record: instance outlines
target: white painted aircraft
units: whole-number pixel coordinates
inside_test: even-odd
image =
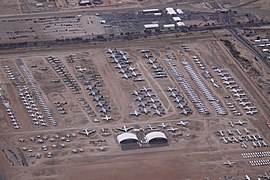
[[[151,125],[152,124],[148,124],[148,125],[147,129],[154,130],[156,129],[156,127]]]
[[[157,126],[160,127],[164,129],[168,126],[166,125],[168,124],[162,123],[159,125]]]
[[[174,133],[178,131],[179,129],[180,128],[175,128],[171,127],[166,129],[168,131],[172,131]]]
[[[251,104],[251,102],[243,102],[243,101],[238,104],[245,106],[249,104]]]
[[[238,125],[242,125],[241,126],[245,124],[248,124],[246,123],[248,122],[244,121],[239,120],[239,121],[234,122],[234,124]]]
[[[265,172],[264,171],[264,175],[259,175],[260,178],[264,178],[265,179],[270,180],[270,175],[269,175]]]
[[[130,115],[133,115],[137,117],[142,114],[138,111],[136,110],[131,112],[130,111]]]
[[[109,122],[109,120],[113,120],[111,119],[113,118],[107,115],[105,115],[105,116],[101,118],[103,120],[107,122]]]
[[[168,86],[167,91],[174,92],[172,91],[177,91],[175,87],[172,87]]]
[[[185,126],[189,124],[190,123],[186,121],[182,121],[182,120],[176,123],[178,125]]]
[[[141,90],[140,88],[140,91],[146,91],[144,92],[152,91],[152,89],[150,88],[146,88],[144,85]]]
[[[248,110],[256,109],[256,107],[254,106],[246,106],[244,107],[243,108],[243,109]]]
[[[81,134],[88,136],[96,132],[95,130],[91,130],[85,129],[82,131],[78,133]]]
[[[223,165],[228,165],[229,167],[233,167],[233,165],[237,162],[233,162],[228,160],[229,161],[224,162]]]
[[[252,110],[254,111],[246,111],[246,115],[247,114],[253,115],[259,112],[256,110]]]
[[[130,130],[134,128],[132,127],[126,127],[124,124],[124,126],[120,128],[116,128],[119,130],[124,132],[128,132]]]

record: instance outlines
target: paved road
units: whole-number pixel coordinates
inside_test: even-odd
[[[242,35],[238,33],[236,29],[232,28],[226,28],[232,33],[230,34],[234,35],[234,37],[246,47],[253,52],[256,56],[260,58],[263,63],[270,69],[270,65],[267,61],[267,60],[257,48],[252,45],[249,41],[245,39]]]

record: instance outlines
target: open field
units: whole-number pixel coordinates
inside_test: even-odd
[[[249,52],[231,37],[225,35],[227,31],[220,31],[215,34],[187,36],[177,38],[170,36],[161,40],[155,39],[139,40],[120,43],[101,44],[94,47],[83,46],[75,48],[46,49],[22,53],[4,54],[0,56],[1,81],[0,128],[1,151],[0,156],[0,174],[7,179],[90,179],[138,179],[204,179],[208,177],[215,179],[231,176],[237,179],[243,179],[247,173],[252,179],[269,170],[269,166],[251,166],[251,160],[270,160],[269,156],[243,158],[242,153],[262,152],[270,150],[268,146],[270,137],[266,122],[270,118],[269,92],[264,88],[259,88],[256,77],[250,77],[250,69],[258,69],[261,79],[268,81],[269,76],[266,67],[258,61],[254,61]],[[117,143],[117,135],[126,133],[120,128],[124,126],[134,128],[128,131],[137,135],[139,139],[137,143],[141,146],[127,151]],[[235,59],[220,39],[232,41],[239,52],[253,63],[249,66]],[[144,141],[147,134],[154,131],[163,132],[166,136],[168,143],[161,143],[154,146]],[[235,162],[233,168],[222,164],[229,160]],[[92,133],[88,137],[81,133],[85,128]]]

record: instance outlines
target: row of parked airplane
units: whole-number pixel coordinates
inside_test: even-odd
[[[217,114],[222,115],[226,115],[227,113],[226,109],[223,106],[220,102],[211,91],[200,77],[198,73],[196,71],[188,61],[182,61],[182,63],[192,79],[196,84],[205,97],[209,102],[217,113]]]
[[[107,52],[108,53],[110,54],[109,58],[114,60],[110,60],[110,62],[113,64],[117,64],[113,67],[117,69],[118,69],[118,73],[121,74],[121,78],[127,79],[132,78],[134,82],[144,81],[144,78],[141,77],[142,74],[140,72],[137,68],[131,66],[131,64],[134,62],[128,57],[126,57],[126,52],[120,50],[114,49],[108,49]]]
[[[46,126],[47,124],[47,120],[51,125],[56,126],[57,126],[57,122],[52,112],[39,89],[38,88],[35,81],[32,76],[28,69],[25,65],[21,59],[16,59],[16,62],[20,69],[23,74],[23,77],[20,73],[18,76],[18,86],[16,87],[24,86],[25,84],[29,85],[26,87],[29,87],[28,91],[30,92],[32,97],[35,98],[37,104],[35,105],[37,106],[32,105],[32,107],[27,110],[30,114],[32,110],[33,111],[34,111],[38,110],[35,108],[40,107],[40,108],[38,111],[44,115],[44,119],[43,117],[39,118],[38,116],[39,120],[35,121],[35,119],[32,119],[36,125]],[[29,102],[33,104],[27,95],[26,93],[26,98],[28,98]],[[24,78],[25,76],[25,80]]]
[[[4,67],[4,72],[6,73],[9,80],[15,80],[15,76],[12,69],[11,70],[10,66],[6,65],[2,67]]]
[[[176,103],[176,108],[177,108],[181,109],[180,114],[183,114],[187,116],[187,115],[192,114],[192,111],[189,106],[186,99],[182,96],[181,97],[179,90],[178,92],[177,88],[168,86],[166,90],[166,91],[170,93],[169,94],[168,96],[172,98],[172,103],[173,101],[175,105]]]
[[[99,111],[102,115],[101,119],[107,122],[113,119],[112,117],[107,114],[111,111],[111,107],[109,106],[109,102],[105,100],[104,96],[102,95],[100,89],[99,91],[98,86],[95,81],[96,81],[96,78],[93,78],[93,81],[89,79],[85,81],[84,82],[84,86],[85,90],[87,90],[89,96],[93,96],[92,101],[96,101],[95,107],[99,108]],[[100,82],[99,78],[98,81],[99,82]]]
[[[198,113],[207,114],[209,113],[205,105],[200,98],[197,92],[195,92],[195,91],[189,82],[184,76],[181,71],[175,64],[176,58],[173,52],[167,54],[167,59],[165,59],[165,62],[169,69],[172,73],[178,82],[183,88],[186,94],[191,101],[198,110],[200,112]]]
[[[236,101],[239,101],[239,106],[240,104],[248,115],[253,115],[258,113],[257,108],[254,106],[252,104],[249,100],[246,93],[244,91],[236,82],[232,76],[230,76],[229,72],[225,69],[220,69],[216,67],[214,69],[216,70],[213,70],[219,74],[217,75],[222,77],[219,79],[223,80],[223,84],[227,85],[225,86],[232,94]]]
[[[48,55],[47,60],[51,65],[60,78],[61,78],[66,86],[73,92],[79,92],[81,89],[79,85],[75,79],[72,76],[69,71],[61,61],[58,57],[54,56],[49,56]],[[81,67],[77,67],[79,68],[76,68],[76,72],[82,71],[81,72],[87,71],[86,70],[86,69]]]
[[[237,121],[229,121],[230,126],[233,127],[236,125],[244,126],[242,125],[247,124],[247,121],[243,121],[239,120]]]
[[[157,127],[151,125],[152,124],[148,124],[146,128],[144,129],[155,130],[159,130],[156,128],[158,127],[162,129],[168,130],[169,131],[176,132],[180,129],[179,128],[175,128],[171,126],[169,127],[168,127],[169,125],[164,123],[160,123],[162,124],[157,125]],[[89,136],[97,132],[95,131],[97,130],[92,130],[84,129],[84,130],[77,132],[80,134],[87,136]],[[129,127],[125,125],[123,127],[115,128],[112,129],[116,132],[118,131],[127,132],[133,129],[133,127]],[[180,121],[176,123],[177,124],[175,125],[186,126],[190,123],[187,121]],[[105,132],[104,127],[101,131],[101,132]]]
[[[153,59],[154,57],[154,56],[151,52],[150,50],[147,50],[148,53],[143,53],[143,58],[146,58],[146,64],[149,64],[149,66],[152,71],[155,75],[154,78],[166,78],[167,76],[167,74],[162,66],[159,64],[158,63],[157,59]],[[145,50],[141,50],[140,53],[145,52]]]
[[[137,106],[139,107],[139,110],[135,110],[130,112],[130,115],[138,117],[139,116],[142,114],[147,114],[152,113],[150,114],[161,116],[164,114],[165,114],[164,109],[160,101],[156,96],[152,88],[148,88],[144,86],[141,89],[137,90],[132,90],[134,91],[130,94],[136,97],[134,100],[139,102]]]
[[[16,117],[15,112],[12,107],[10,101],[8,101],[4,95],[0,92],[1,96],[1,98],[2,102],[5,107],[11,122],[12,126],[14,129],[18,129],[22,127],[21,126],[18,119]],[[15,75],[14,77],[13,70],[9,67],[11,66],[6,65],[4,66],[2,67],[4,67],[4,71],[5,71],[7,75],[10,80],[15,80]],[[1,92],[1,88],[0,90]]]
[[[28,112],[33,124],[36,125],[46,126],[47,124],[46,119],[45,121],[44,116],[41,110],[40,110],[38,105],[36,104],[34,99],[32,95],[29,91],[28,87],[25,85],[21,85],[23,86],[18,86],[19,88],[19,94],[22,101],[25,106],[25,107]]]
[[[205,70],[205,66],[201,60],[200,60],[198,56],[193,56],[192,58],[194,59],[195,63],[200,69]]]

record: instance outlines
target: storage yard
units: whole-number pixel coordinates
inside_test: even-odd
[[[226,1],[207,1],[191,4],[183,2],[173,6],[158,7],[159,1],[87,1],[68,1],[29,1],[21,6],[22,13],[30,12],[36,8],[43,9],[57,7],[61,9],[97,8],[122,7],[136,8],[131,10],[94,12],[86,11],[69,11],[58,13],[1,17],[0,22],[3,26],[0,30],[0,163],[0,179],[8,180],[27,179],[94,179],[114,180],[137,179],[174,180],[199,179],[212,180],[255,179],[259,180],[270,179],[270,92],[269,29],[266,28],[267,22],[252,14],[245,14],[224,9],[227,7],[243,9],[251,3],[237,5]]]
[[[136,166],[139,162],[149,168],[155,168],[157,162],[162,162],[167,173],[160,173],[160,177],[178,178],[221,177],[228,175],[236,177],[243,177],[243,167],[246,174],[254,175],[268,170],[269,166],[266,161],[260,161],[269,159],[269,155],[258,157],[242,157],[241,153],[268,152],[269,136],[265,123],[270,114],[262,102],[268,103],[266,98],[261,101],[262,96],[253,87],[246,85],[253,82],[244,80],[246,76],[236,67],[227,65],[233,63],[233,57],[227,53],[226,47],[220,42],[213,39],[203,44],[189,41],[181,44],[168,44],[164,48],[163,43],[147,46],[140,43],[136,43],[128,48],[116,47],[93,48],[73,51],[51,51],[46,55],[42,52],[21,56],[2,58],[1,63],[1,132],[2,148],[4,156],[0,156],[13,180],[19,176],[26,178],[42,178],[71,179],[78,173],[83,172],[89,162],[95,162],[82,178],[89,176],[100,177],[99,173],[91,171],[97,168],[105,168],[107,173],[102,174],[102,179],[109,179],[115,168],[124,168],[127,174],[133,173],[122,165],[124,164],[142,171],[142,177],[151,177],[153,173],[147,172]],[[223,165],[228,160],[233,161],[237,164],[232,168]],[[172,173],[175,167],[182,169],[185,173]],[[115,167],[106,166],[107,162],[115,163]],[[174,168],[167,167],[171,163],[175,164]],[[209,173],[214,169],[216,174]],[[260,98],[255,99],[256,93]],[[211,52],[204,49],[211,48]],[[130,161],[130,158],[139,160]],[[18,168],[15,172],[14,167]],[[150,160],[151,164],[146,159]]]

